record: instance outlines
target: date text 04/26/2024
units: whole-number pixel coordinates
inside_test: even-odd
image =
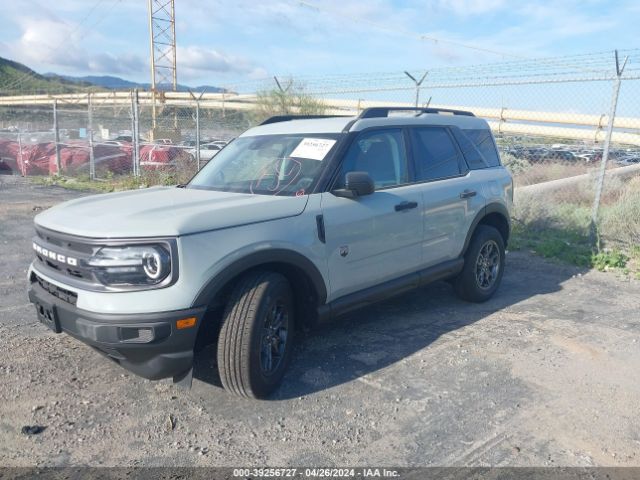
[[[292,478],[296,477],[309,478],[398,478],[400,473],[396,470],[384,468],[306,468],[302,469],[294,468],[240,468],[238,469],[233,469],[233,477],[247,477],[252,478],[256,477],[263,478]]]

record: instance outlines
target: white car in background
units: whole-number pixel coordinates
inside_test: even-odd
[[[200,154],[200,160],[203,164],[211,160],[226,144],[226,142],[217,141],[201,144],[199,148]],[[186,151],[196,159],[197,157],[197,153],[195,148]]]

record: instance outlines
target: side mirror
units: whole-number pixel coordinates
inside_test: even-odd
[[[332,192],[335,196],[349,198],[355,198],[372,194],[375,190],[375,186],[372,178],[367,172],[358,171],[354,172],[347,172],[345,178],[345,188],[333,190]]]

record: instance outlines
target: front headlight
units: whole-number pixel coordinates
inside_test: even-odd
[[[132,285],[158,285],[167,279],[172,273],[171,253],[167,246],[159,244],[150,244],[148,245],[112,246],[100,248],[87,262],[100,282],[107,286]]]

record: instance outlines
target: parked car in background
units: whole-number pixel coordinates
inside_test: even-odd
[[[184,148],[177,145],[160,143],[153,143],[142,146],[140,150],[140,165],[142,169],[149,170],[163,170],[175,168],[181,161],[187,162],[191,161],[191,158]]]
[[[99,142],[99,144],[106,145],[116,146],[121,147],[126,146],[130,146],[130,142],[126,142],[117,140],[107,140],[105,141]]]
[[[203,164],[211,160],[227,143],[215,142],[206,143],[200,145],[199,150],[200,160]],[[188,152],[195,160],[197,157],[197,153],[195,148],[188,150]]]
[[[574,154],[567,150],[553,149],[548,151],[547,151],[545,155],[542,159],[545,161],[564,161],[571,162],[577,160]]]
[[[575,157],[576,161],[584,163],[590,163],[594,161],[594,154],[585,154],[579,153],[575,155]]]
[[[631,165],[640,163],[640,155],[626,155],[628,156],[621,157],[615,160],[616,163],[623,166],[627,165]]]
[[[548,150],[546,148],[533,147],[529,148],[524,148],[522,151],[522,157],[527,160],[534,163],[543,161],[548,154]]]

